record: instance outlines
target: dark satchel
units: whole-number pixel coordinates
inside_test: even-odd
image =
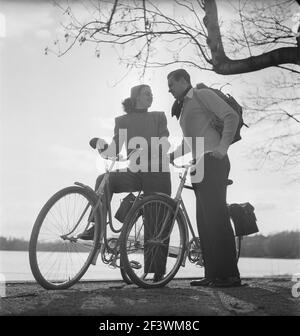
[[[241,140],[241,136],[240,132],[242,127],[245,126],[248,128],[250,127],[248,125],[244,123],[243,116],[243,110],[242,106],[238,103],[234,97],[228,94],[224,94],[221,90],[208,87],[204,83],[200,83],[196,85],[196,89],[201,89],[206,88],[211,90],[215,93],[229,105],[236,113],[239,118],[239,122],[237,127],[236,132],[232,141],[232,144],[240,140]],[[224,126],[224,122],[216,116],[214,116],[211,123],[212,126],[219,134],[221,138],[222,136]],[[199,101],[198,97],[196,95],[196,99]]]
[[[136,198],[134,195],[135,194],[130,193],[123,199],[115,215],[115,218],[122,223],[124,223],[125,219],[131,208]]]
[[[234,225],[235,231],[235,235],[238,236],[246,236],[251,234],[256,233],[259,231],[257,226],[255,213],[254,212],[254,208],[251,204],[247,202],[248,203],[236,204],[231,204],[229,207],[229,213]]]

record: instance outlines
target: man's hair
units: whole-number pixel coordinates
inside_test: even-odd
[[[186,70],[182,69],[178,69],[169,73],[167,77],[168,79],[172,77],[173,78],[177,81],[178,81],[182,78],[183,78],[188,82],[186,83],[191,84],[190,76],[188,72]]]

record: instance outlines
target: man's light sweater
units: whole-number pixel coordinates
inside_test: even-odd
[[[237,113],[226,102],[210,89],[191,89],[187,94],[184,99],[183,107],[180,118],[180,124],[184,137],[191,137],[192,142],[183,140],[181,144],[174,152],[174,156],[175,158],[186,154],[192,150],[193,158],[197,158],[203,153],[196,153],[195,138],[198,137],[204,137],[204,151],[212,151],[218,147],[225,155],[235,135],[239,120]],[[215,117],[216,116],[224,122],[224,126],[221,139],[218,132],[212,127],[212,121]]]

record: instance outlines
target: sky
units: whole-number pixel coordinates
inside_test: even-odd
[[[151,85],[154,97],[152,111],[165,111],[173,144],[180,142],[181,131],[178,122],[170,117],[170,109],[174,99],[168,92],[166,75],[177,67],[172,66],[157,70],[149,70],[142,81],[135,70],[126,76],[126,68],[119,64],[116,54],[109,47],[101,49],[101,58],[95,57],[93,47],[86,45],[75,47],[63,57],[58,57],[53,54],[44,55],[44,49],[57,38],[59,31],[60,12],[46,1],[0,1],[0,175],[0,236],[29,239],[33,224],[42,206],[55,192],[78,181],[93,186],[97,176],[103,172],[105,166],[103,161],[87,144],[92,137],[103,137],[110,141],[114,125],[114,118],[122,114],[121,101],[129,96],[130,88],[143,82]],[[253,126],[242,131],[243,140],[230,148],[231,169],[230,178],[234,180],[234,184],[228,188],[228,203],[251,202],[255,208],[260,233],[268,234],[286,230],[296,230],[300,228],[299,219],[300,189],[299,184],[292,182],[289,172],[272,170],[270,165],[258,168],[258,162],[252,157],[251,149],[265,140],[265,129],[261,126]],[[275,70],[270,68],[253,74],[223,78],[210,72],[199,71],[188,69],[193,80],[210,84],[231,81],[230,92],[238,99],[242,97],[243,88],[250,83],[260,83]],[[195,223],[195,200],[192,193],[186,190],[183,194],[192,222]],[[176,190],[179,170],[172,170],[173,196]],[[123,194],[114,197],[113,209],[116,209]]]

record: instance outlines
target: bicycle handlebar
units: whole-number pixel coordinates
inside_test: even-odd
[[[190,161],[188,162],[190,163],[183,165],[178,165],[174,162],[170,162],[170,164],[171,164],[176,168],[189,168],[193,166],[194,165],[195,165],[196,160],[194,159]]]
[[[106,160],[109,160],[114,162],[118,161],[119,162],[125,162],[129,160],[132,155],[142,150],[141,148],[136,148],[138,149],[134,149],[125,157],[124,157],[120,154],[119,154],[115,156],[109,157],[111,156],[104,156],[98,149],[98,151],[102,157],[103,158]]]
[[[100,148],[96,145],[98,145],[98,141],[103,139],[97,138],[92,138],[89,143],[90,145],[93,149],[97,149],[102,158],[106,159],[104,160],[109,160],[113,162],[117,162],[116,161],[120,162],[124,162],[128,161],[133,154],[138,152],[143,150],[141,149],[143,148],[138,148],[134,149],[125,157],[124,158],[121,154],[117,154],[116,156],[108,156],[103,155],[103,152],[105,152],[105,149],[101,148],[101,151]],[[104,140],[104,145],[108,146],[105,141]]]
[[[142,151],[142,148],[138,148],[134,149],[125,157],[124,157],[120,154],[111,157],[109,156],[104,156],[101,151],[97,148],[97,144],[98,138],[93,138],[90,142],[90,146],[95,149],[98,149],[99,154],[106,160],[110,160],[114,162],[118,161],[119,162],[125,162],[129,160],[132,155],[140,151]],[[192,166],[196,166],[199,161],[206,155],[204,154],[212,153],[212,151],[206,151],[202,153],[202,155],[197,159],[193,159],[187,164],[182,165],[178,165],[173,161],[169,162],[176,168],[181,168],[188,169],[192,167]]]
[[[125,157],[124,157],[120,154],[114,157],[105,156],[107,157],[105,157],[102,155],[103,158],[108,160],[122,162],[128,161],[133,154],[138,152],[143,150],[141,149],[143,148],[136,148],[131,151],[130,154]],[[211,153],[213,152],[211,151],[206,151],[197,159],[192,159],[188,164],[182,165],[178,165],[174,162],[170,162],[174,167],[179,168],[191,168],[192,166],[196,166],[197,164],[206,154]]]
[[[191,160],[188,164],[182,165],[178,165],[173,161],[174,162],[169,162],[176,168],[182,168],[187,169],[193,167],[191,166],[196,166],[199,161],[206,155],[204,154],[212,153],[212,151],[205,151],[199,158]]]

